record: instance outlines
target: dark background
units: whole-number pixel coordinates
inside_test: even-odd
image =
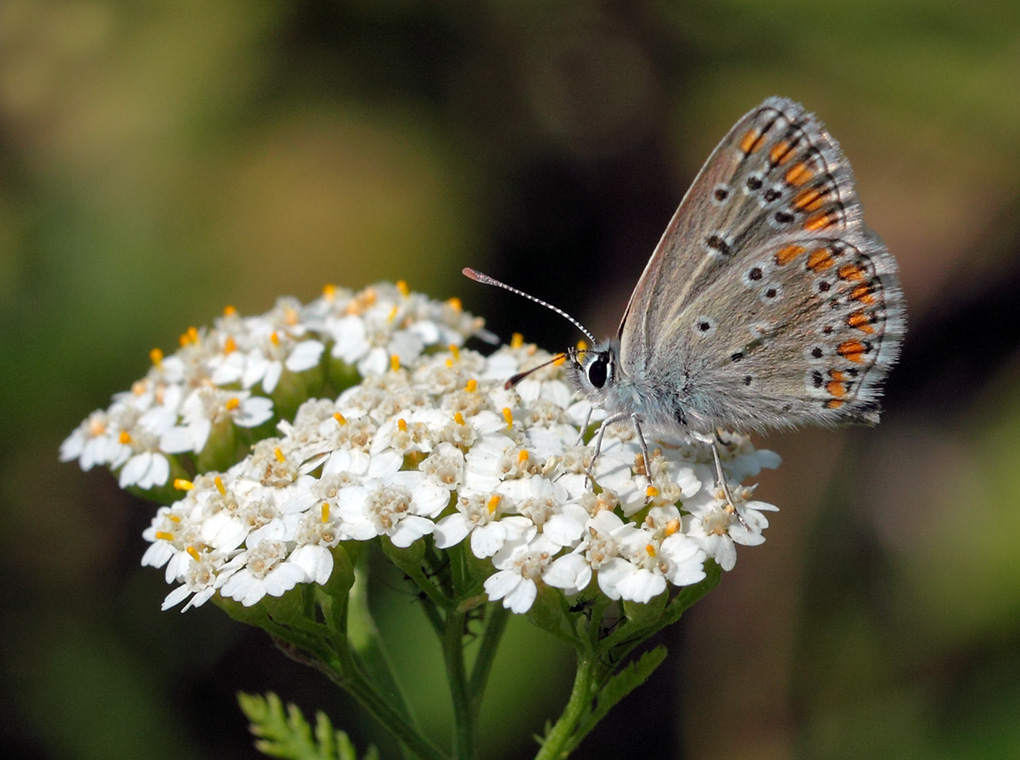
[[[770,94],[797,98],[824,120],[852,160],[867,218],[900,262],[910,321],[902,362],[891,375],[881,427],[776,435],[761,443],[783,454],[783,468],[762,478],[757,496],[780,506],[764,547],[741,551],[736,569],[667,636],[671,656],[649,684],[631,696],[577,754],[586,758],[1008,758],[1020,756],[1020,365],[1017,294],[1020,289],[1020,5],[892,1],[558,2],[363,0],[332,3],[7,0],[0,5],[0,667],[0,745],[25,758],[253,758],[234,691],[274,689],[309,712],[321,707],[364,746],[374,727],[315,675],[277,654],[262,634],[231,623],[213,606],[184,614],[160,612],[162,573],[137,567],[152,507],[126,498],[109,475],[57,464],[57,445],[81,419],[145,372],[151,347],[172,350],[185,327],[207,323],[227,304],[258,314],[284,293],[311,300],[327,282],[353,287],[397,277],[438,298],[459,296],[505,338],[515,329],[552,350],[577,340],[568,323],[459,277],[462,266],[474,265],[565,308],[599,333],[613,331],[630,290],[691,178],[734,120]],[[571,659],[558,643],[514,620],[484,708],[485,758],[529,757],[545,720],[558,714],[570,687]],[[378,600],[383,626],[424,722],[445,742],[447,717],[438,653],[411,599],[394,580]]]

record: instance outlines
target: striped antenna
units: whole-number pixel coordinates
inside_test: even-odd
[[[598,342],[590,332],[577,320],[561,309],[549,303],[504,283],[492,277],[471,268],[466,267],[461,271],[468,278],[480,283],[502,288],[547,308],[565,318],[584,334],[591,346],[595,346]]]

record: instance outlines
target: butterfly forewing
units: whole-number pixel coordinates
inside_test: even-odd
[[[658,387],[674,387],[688,418],[702,427],[771,428],[807,422],[874,421],[880,383],[897,352],[903,331],[903,317],[894,261],[877,238],[864,230],[850,168],[837,145],[814,118],[793,102],[772,97],[740,120],[714,151],[671,221],[634,292],[620,327],[620,361],[624,372],[642,375]]]

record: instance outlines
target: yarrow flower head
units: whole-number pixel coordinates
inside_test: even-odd
[[[62,444],[61,459],[77,459],[85,470],[100,464],[120,473],[121,485],[165,495],[171,482],[184,494],[158,510],[143,538],[150,542],[142,564],[162,568],[172,589],[163,606],[199,606],[217,595],[250,606],[303,584],[326,584],[334,569],[336,553],[357,542],[381,540],[398,553],[426,542],[433,552],[465,552],[481,593],[517,613],[528,612],[544,589],[570,596],[597,593],[608,599],[644,604],[670,590],[702,582],[710,561],[729,571],[736,562],[736,547],[762,544],[772,505],[750,499],[753,489],[739,484],[779,460],[735,433],[722,437],[722,463],[733,504],[717,481],[709,446],[694,440],[657,444],[646,463],[632,427],[622,423],[608,427],[599,458],[586,443],[593,431],[580,429],[590,415],[554,361],[509,389],[506,378],[552,358],[518,338],[487,356],[463,345],[470,336],[485,336],[481,321],[464,312],[457,301],[434,302],[399,285],[377,285],[357,293],[332,288],[310,305],[284,298],[265,316],[242,318],[230,309],[208,330],[188,330],[172,357],[154,352],[151,371],[105,410],[95,412]]]

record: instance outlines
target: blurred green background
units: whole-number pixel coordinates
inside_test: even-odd
[[[505,338],[515,329],[553,350],[577,339],[566,322],[460,278],[465,264],[484,269],[572,312],[597,332],[613,331],[626,298],[688,183],[730,124],[769,94],[797,98],[824,120],[852,160],[867,218],[899,259],[910,319],[903,360],[889,380],[885,420],[876,430],[808,431],[768,438],[785,465],[763,479],[758,496],[781,506],[763,548],[742,551],[736,570],[665,638],[673,654],[650,683],[630,697],[577,754],[586,758],[1020,758],[1020,393],[1020,5],[1008,2],[968,4],[945,0],[655,2],[354,0],[334,3],[3,0],[0,4],[0,578],[0,742],[9,758],[254,758],[234,691],[272,689],[308,710],[323,708],[363,746],[375,728],[315,675],[278,655],[263,635],[230,623],[212,606],[182,615],[158,611],[166,588],[160,572],[137,567],[152,507],[126,498],[109,475],[57,464],[57,445],[79,421],[145,372],[151,346],[172,350],[184,327],[208,323],[228,303],[245,313],[263,312],[282,293],[313,299],[327,281],[353,287],[396,277],[440,299],[457,295]],[[533,755],[532,738],[565,701],[573,667],[568,652],[518,619],[512,627],[483,714],[488,759]],[[445,737],[438,655],[406,591],[394,580],[380,601],[391,642],[427,722]]]

